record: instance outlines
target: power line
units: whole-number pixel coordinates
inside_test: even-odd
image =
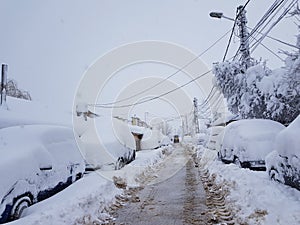
[[[266,37],[271,39],[280,43],[288,46],[291,47],[299,49],[299,47],[297,47],[297,46],[286,42],[272,36],[268,35],[266,35]],[[255,31],[258,33],[262,35],[263,35],[263,33],[259,31]],[[252,30],[254,29],[248,26],[247,27],[248,29]]]
[[[261,44],[262,41],[271,30],[283,19],[292,8],[296,4],[297,0],[295,1],[296,0],[292,1],[279,17],[271,26],[260,39],[255,42],[252,47],[253,47],[252,52],[256,49],[259,44]]]
[[[152,86],[145,89],[135,94],[123,99],[121,99],[117,101],[106,103],[96,104],[100,106],[100,105],[104,106],[113,105],[117,103],[123,102],[136,97],[158,86],[166,81],[177,74],[182,71],[186,68],[203,55],[207,52],[212,48],[225,37],[226,37],[230,30],[229,30],[219,38],[217,40],[201,53],[182,67],[161,81]]]
[[[279,59],[284,62],[284,59],[283,59],[277,54],[272,50],[264,44],[263,43],[259,43],[259,44],[269,51],[269,52]],[[255,40],[257,40],[256,38]]]
[[[104,108],[125,108],[134,106],[138,105],[155,100],[171,93],[177,91],[177,90],[182,88],[188,85],[198,79],[199,79],[204,76],[210,73],[213,70],[210,70],[205,72],[184,84],[173,89],[160,95],[141,101],[131,104],[120,105],[115,106],[111,106],[99,104],[88,104],[95,107]]]

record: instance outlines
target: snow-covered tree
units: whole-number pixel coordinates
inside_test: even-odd
[[[243,62],[237,61],[228,61],[214,64],[213,72],[215,76],[215,86],[220,89],[227,101],[228,108],[232,113],[241,117],[242,118],[262,118],[271,119],[282,123],[287,124],[294,120],[300,113],[300,34],[298,34],[296,43],[297,51],[291,52],[283,52],[286,54],[285,65],[281,68],[273,70],[268,69],[264,62],[252,62],[252,65],[247,69],[243,67]],[[300,9],[298,5],[294,11],[290,13],[300,24]]]
[[[214,64],[213,71],[214,74],[216,78],[215,81],[215,86],[219,88],[222,93],[227,100],[229,109],[232,113],[237,114],[239,113],[239,109],[242,92],[242,86],[244,85],[239,85],[244,81],[240,78],[244,72],[244,66],[238,61],[225,61],[227,62],[218,63]]]
[[[263,118],[275,120],[285,124],[289,123],[295,119],[300,113],[300,50],[296,52],[287,54],[284,67],[272,71],[266,67],[265,63],[261,62],[256,62],[250,67],[247,70],[243,68],[242,63],[237,61],[217,63],[214,66],[213,72],[215,76],[215,86],[220,89],[227,100],[229,110],[234,114],[238,115],[242,118]],[[297,36],[297,47],[300,49],[300,35]]]

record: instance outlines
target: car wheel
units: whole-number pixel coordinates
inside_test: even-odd
[[[271,179],[272,180],[278,182],[280,182],[279,175],[278,171],[276,169],[272,168],[269,172],[269,176]]]
[[[83,174],[81,173],[80,173],[76,174],[75,182],[76,181],[82,178],[83,176]]]
[[[120,170],[123,166],[124,168],[125,162],[124,164],[124,159],[120,157],[119,159],[118,157],[118,159],[115,166],[115,170]]]
[[[19,198],[18,198],[13,205],[11,213],[11,219],[14,220],[19,219],[22,215],[23,211],[31,205],[32,205],[32,202],[29,196],[24,196]]]
[[[233,163],[239,167],[241,168],[241,166],[242,168],[241,163],[238,157],[235,158]]]

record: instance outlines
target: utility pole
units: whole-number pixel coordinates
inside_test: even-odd
[[[1,81],[1,95],[0,104],[1,106],[6,105],[6,93],[7,89],[6,91],[7,85],[7,79],[8,65],[6,64],[2,64]]]
[[[195,97],[193,101],[194,105],[194,119],[195,131],[196,135],[198,133],[200,133],[199,123],[198,116],[198,99]]]
[[[145,123],[148,124],[148,118],[149,112],[146,111],[144,114]]]
[[[250,59],[249,40],[249,33],[247,29],[247,25],[246,11],[244,7],[242,5],[237,8],[237,16],[238,14],[237,20],[236,22],[239,27],[240,46],[241,58],[242,61],[245,66],[246,69],[250,67]]]
[[[182,125],[183,124],[184,135],[189,135],[189,131],[188,118],[188,114],[186,114],[182,116],[183,118],[182,123],[183,121]]]

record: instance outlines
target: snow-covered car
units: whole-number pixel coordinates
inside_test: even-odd
[[[243,168],[248,168],[256,170],[266,170],[265,157],[273,150],[273,146],[276,135],[285,128],[282,124],[271,120],[259,119],[247,119],[230,123],[224,130],[224,135],[220,150],[218,153],[218,158],[225,163],[234,163],[238,165]]]
[[[62,190],[75,181],[82,177],[85,169],[85,163],[77,147],[72,129],[65,127],[49,125],[26,125],[22,126],[17,126],[0,129],[0,175],[1,179],[0,186],[0,223],[2,223],[16,219],[20,217],[24,209],[35,203],[43,200]]]
[[[299,136],[300,132],[300,116],[298,116],[290,125],[279,133],[276,138],[274,147],[274,151],[269,154],[266,159],[267,170],[271,179],[284,183],[299,190],[300,190],[300,140]]]
[[[224,126],[213,126],[209,128],[208,129],[208,139],[206,143],[205,144],[208,149],[219,151],[220,150],[223,138],[224,130]]]
[[[74,124],[74,128],[75,132],[79,134],[78,140],[81,142],[80,149],[88,165],[88,170],[96,170],[100,169],[104,171],[107,170],[121,169],[122,167],[131,162],[135,159],[136,151],[136,142],[132,133],[127,123],[117,118],[100,117],[95,121],[88,119],[86,121],[79,118]]]

